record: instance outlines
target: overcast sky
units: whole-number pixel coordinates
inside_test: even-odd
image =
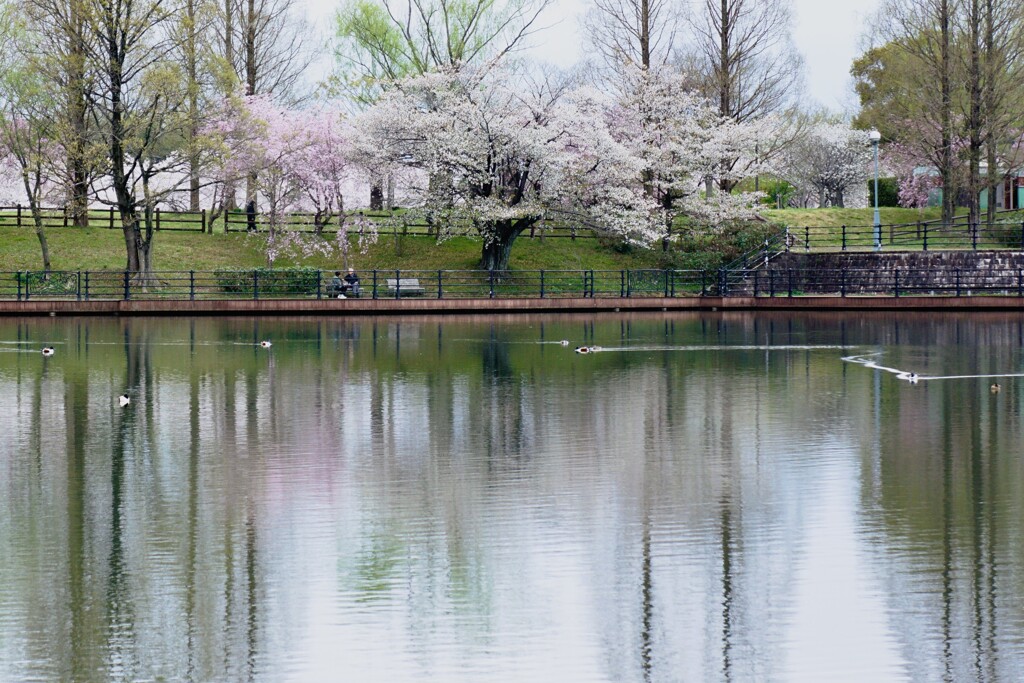
[[[807,104],[817,103],[839,112],[856,104],[850,85],[849,68],[856,55],[866,19],[876,10],[882,0],[792,0],[795,17],[793,38],[806,63],[806,88]],[[570,66],[580,59],[583,49],[578,28],[578,20],[591,0],[554,0],[544,16],[545,29],[532,37],[533,47],[530,54],[561,66]],[[324,32],[330,32],[329,19],[341,0],[305,0],[309,3],[311,16]]]

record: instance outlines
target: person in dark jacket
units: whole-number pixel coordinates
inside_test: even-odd
[[[327,290],[328,296],[342,298],[345,287],[343,280],[342,280],[340,271],[335,271],[334,276],[330,281]]]
[[[349,268],[347,273],[344,277],[345,284],[343,287],[343,292],[349,293],[353,296],[359,296],[360,290],[360,279],[353,268]]]

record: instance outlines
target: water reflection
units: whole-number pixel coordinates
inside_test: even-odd
[[[983,378],[910,384],[887,372],[841,361],[854,353],[932,376],[1010,374],[1022,369],[1022,322],[1012,316],[664,315],[640,316],[253,320],[0,320],[0,325],[0,669],[0,680],[615,680],[1017,680],[1022,670],[1021,548],[1021,381],[1010,377],[997,395]],[[576,344],[601,345],[607,351],[579,357]],[[46,343],[58,349],[48,360],[37,351]]]

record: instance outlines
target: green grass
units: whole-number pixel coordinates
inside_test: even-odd
[[[782,226],[799,227],[807,226],[818,227],[865,226],[873,226],[873,208],[859,209],[827,208],[825,209],[771,209],[764,212],[764,216],[769,220]],[[918,221],[933,220],[941,217],[941,208],[912,209],[884,207],[879,209],[882,225],[890,224],[913,223]]]
[[[716,268],[788,225],[799,236],[804,225],[822,227],[812,236],[816,251],[823,245],[836,249],[841,243],[841,225],[866,227],[872,225],[872,209],[786,209],[765,211],[768,222],[721,238],[699,234],[686,237],[668,255],[657,246],[651,249],[617,247],[606,240],[557,238],[535,239],[520,236],[512,249],[510,267],[517,270],[611,270],[673,267],[687,269]],[[154,268],[159,271],[207,271],[225,268],[256,268],[268,265],[258,241],[241,232],[232,234],[163,231],[156,234],[153,254]],[[481,240],[465,237],[453,238],[438,244],[432,237],[383,234],[365,255],[353,249],[348,263],[360,270],[477,270],[481,252]],[[86,229],[51,228],[46,231],[54,270],[119,270],[125,266],[125,248],[121,230],[94,227]],[[29,227],[16,228],[0,220],[0,271],[37,270],[42,267],[37,237]],[[907,223],[938,218],[939,210],[882,208],[882,223]],[[340,269],[345,265],[340,257],[313,258],[298,262],[281,258],[273,265],[283,267],[301,265],[328,270]],[[919,241],[904,237],[899,244],[900,249],[920,248]],[[1022,214],[1000,214],[999,220],[1011,223],[1022,220]],[[1005,245],[983,243],[982,248],[997,248]],[[930,240],[929,248],[941,248],[941,244]]]
[[[666,264],[661,249],[631,249],[623,253],[595,239],[532,239],[520,237],[512,249],[510,267],[521,270],[626,269],[659,268]],[[154,269],[160,271],[205,271],[223,268],[253,268],[267,265],[258,240],[241,233],[207,235],[198,233],[163,232],[156,234],[153,249]],[[480,260],[481,241],[470,238],[453,238],[439,244],[429,237],[382,235],[365,255],[353,249],[349,264],[359,269],[445,270],[477,269]],[[54,270],[121,270],[125,264],[125,246],[121,231],[102,228],[55,228],[46,231]],[[33,230],[0,225],[0,271],[37,270],[42,267],[39,245]],[[340,256],[336,258],[312,258],[300,261],[280,259],[273,264],[280,267],[303,265],[329,270],[343,268]]]

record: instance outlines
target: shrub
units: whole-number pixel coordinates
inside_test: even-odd
[[[888,177],[884,178],[879,178],[879,207],[897,207],[901,206],[899,199],[899,186],[897,178],[893,177]],[[869,207],[874,207],[874,180],[873,178],[868,181],[868,187]]]
[[[317,269],[305,267],[290,268],[222,269],[214,272],[218,284],[225,293],[236,293],[252,295],[255,281],[258,296],[316,295],[319,279]]]

